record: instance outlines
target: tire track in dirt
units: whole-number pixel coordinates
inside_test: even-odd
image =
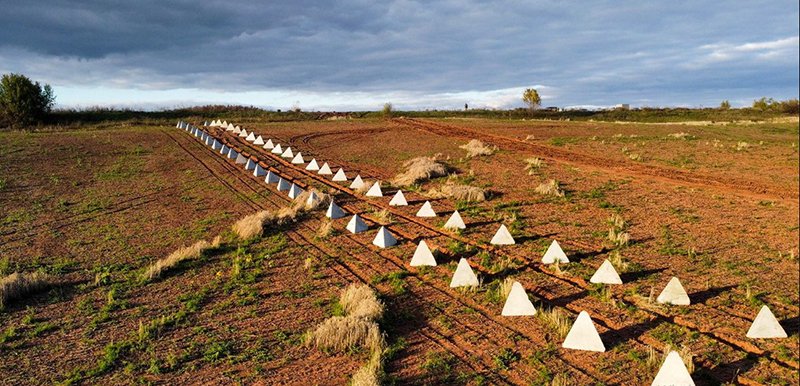
[[[577,166],[608,171],[632,177],[658,181],[675,185],[689,185],[721,192],[749,197],[754,199],[778,201],[793,208],[798,205],[797,200],[798,193],[784,190],[758,182],[685,171],[661,166],[636,164],[611,160],[575,151],[562,149],[528,142],[518,139],[425,120],[410,118],[394,118],[391,122],[398,125],[447,137],[458,137],[466,139],[479,139],[500,146],[501,149],[531,152],[544,159]]]
[[[763,350],[751,343],[719,333],[712,328],[706,328],[680,316],[672,316],[656,310],[639,308],[640,312],[647,314],[651,318],[656,319],[657,323],[668,323],[678,325],[738,351],[742,351],[749,354],[767,356],[779,365],[790,370],[798,369],[796,363],[783,361],[772,354]],[[348,188],[343,187],[331,182],[315,173],[306,171],[277,156],[250,145],[238,137],[234,137],[241,145],[265,154],[278,164],[317,180],[332,188],[342,191],[359,201],[365,202],[371,205],[388,209],[395,215],[411,223],[415,223],[437,234],[447,237],[460,239],[461,241],[492,253],[514,257],[520,257],[500,250],[499,248],[483,245],[447,232],[442,231],[423,222],[398,212],[387,205],[374,202],[358,196]],[[590,286],[582,279],[558,275],[543,269],[541,264],[534,262],[528,265],[537,273],[542,274],[582,291],[588,291]],[[611,330],[618,330],[631,326],[621,325],[595,312],[598,316],[593,318],[597,324]],[[636,304],[636,300],[622,294],[612,296],[617,300],[621,300],[631,304]],[[565,308],[576,313],[585,309],[572,304],[567,304]],[[707,307],[704,311],[717,314],[721,311]],[[485,268],[478,266],[478,271],[484,274],[488,272]],[[645,344],[655,345],[660,343],[654,340],[649,342],[641,342]],[[400,234],[405,237],[412,240],[419,237]],[[726,313],[727,315],[740,318],[740,315]],[[582,247],[589,246],[582,243]],[[543,298],[549,301],[554,299]],[[528,260],[523,256],[523,261]],[[227,134],[223,131],[223,135]],[[596,305],[593,309],[597,309]]]

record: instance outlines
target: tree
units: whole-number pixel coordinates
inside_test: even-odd
[[[541,99],[537,91],[533,88],[529,88],[524,91],[522,99],[529,107],[531,110],[535,110],[539,107],[541,103]]]
[[[0,124],[15,127],[24,127],[40,121],[51,111],[55,98],[52,88],[47,84],[42,87],[38,82],[33,82],[23,74],[4,74],[0,80]]]
[[[393,113],[393,105],[390,103],[385,103],[383,107],[382,112],[383,116],[387,118],[391,118]]]
[[[723,100],[720,104],[719,109],[722,110],[729,110],[731,106],[729,101],[727,100]]]

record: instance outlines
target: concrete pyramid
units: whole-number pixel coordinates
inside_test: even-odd
[[[670,351],[658,372],[651,385],[654,386],[694,386],[695,384],[684,363],[677,351]]]
[[[213,146],[213,144],[216,140],[212,137],[209,135],[207,135],[205,141],[206,145],[214,147]]]
[[[276,144],[271,151],[271,153],[278,154],[279,154],[283,153],[283,149],[282,149],[280,144]]]
[[[572,349],[588,351],[603,352],[607,351],[599,335],[589,314],[585,311],[581,311],[566,337],[561,347]]]
[[[458,211],[456,209],[444,225],[443,228],[448,229],[466,229],[466,226]]]
[[[230,150],[227,146],[223,144],[220,150],[220,154],[225,155],[227,155]]]
[[[552,264],[556,262],[563,263],[570,263],[568,258],[561,248],[559,244],[556,240],[553,240],[544,255],[541,261],[545,264]]]
[[[662,291],[657,298],[657,303],[679,305],[690,305],[690,299],[686,291],[677,277],[672,277],[668,284]]]
[[[300,187],[293,183],[292,184],[288,193],[289,198],[294,199],[298,197],[303,191]]]
[[[184,123],[183,121],[179,121],[176,125],[176,129],[177,128],[183,129],[184,127]]]
[[[502,316],[531,316],[536,314],[536,310],[529,298],[523,286],[519,282],[514,281],[501,313]]]
[[[408,204],[406,199],[404,195],[401,190],[398,190],[394,196],[392,198],[389,203],[390,206],[407,206]]]
[[[323,175],[331,175],[333,174],[327,162],[326,161],[318,171],[318,174]]]
[[[414,267],[419,266],[436,266],[437,264],[435,259],[432,253],[427,244],[424,240],[420,240],[420,241],[416,249],[410,262],[410,266]]]
[[[279,181],[279,177],[274,173],[270,170],[269,172],[268,170],[265,179],[265,181],[267,184],[280,182]]]
[[[365,196],[370,197],[383,197],[382,192],[380,186],[380,181],[376,181],[370,189],[366,192]]]
[[[361,175],[357,175],[352,182],[349,187],[351,189],[359,189],[365,184],[360,176]]]
[[[354,214],[348,223],[346,227],[347,230],[354,234],[360,233],[366,231],[368,228],[367,224],[364,222],[358,214]]]
[[[272,150],[275,146],[272,141],[271,139],[268,139],[266,143],[264,144],[263,148],[268,150]]]
[[[248,136],[247,134],[246,141],[250,142],[254,142],[256,139],[255,134],[252,132],[250,132]]]
[[[332,177],[332,181],[339,182],[343,182],[347,181],[347,178],[345,173],[342,168],[339,168],[339,169],[336,174]]]
[[[280,176],[277,185],[277,190],[280,191],[287,191],[290,189],[290,185],[289,184],[286,180],[281,177]]]
[[[291,148],[292,147],[287,147],[283,153],[281,155],[282,158],[293,158],[294,156],[294,154]]]
[[[263,145],[265,144],[262,136],[260,134],[253,142],[254,145]]]
[[[310,191],[307,199],[305,203],[307,207],[308,206],[312,206],[316,204],[320,199],[314,190]]]
[[[253,159],[248,158],[246,163],[245,166],[245,170],[254,170],[256,165],[257,165],[257,162],[252,160]]]
[[[590,283],[615,284],[623,284],[621,279],[619,275],[609,260],[606,259],[590,279]]]
[[[239,137],[246,138],[249,136],[248,131],[247,133],[246,129],[242,129],[240,133],[238,135]]]
[[[216,120],[216,122],[215,126],[220,127],[222,126],[222,121],[218,120]]]
[[[345,216],[345,212],[337,205],[331,199],[331,203],[330,203],[326,213],[326,217],[333,219],[337,219]]]
[[[298,152],[294,157],[291,162],[293,164],[304,164],[305,162],[301,152]]]
[[[267,172],[266,171],[260,164],[256,163],[253,173],[253,175],[257,177],[264,176],[265,176]]]
[[[431,205],[429,201],[426,201],[416,214],[417,217],[436,217],[436,214]]]
[[[231,124],[224,125],[226,126],[226,131],[231,131],[231,132],[235,131],[235,127]]]
[[[230,125],[227,121],[223,121],[222,124],[222,126],[228,127],[229,125],[232,129],[233,127],[232,122]]]
[[[233,148],[229,148],[228,157],[230,159],[237,159],[239,155]]]
[[[746,335],[749,338],[759,338],[763,339],[774,338],[787,338],[787,334],[769,308],[765,305],[763,305],[753,322]]]
[[[246,158],[240,154],[237,155],[235,162],[237,164],[246,164],[248,160],[248,158]]]
[[[489,243],[496,245],[511,245],[515,244],[515,241],[508,230],[502,223]]]
[[[389,247],[394,246],[397,242],[396,238],[382,225],[372,243],[377,246],[381,248],[385,248]]]
[[[215,139],[214,139],[212,144],[211,146],[213,150],[219,150],[223,146],[220,142]]]
[[[240,136],[241,136],[243,130],[238,126],[235,126],[232,132],[237,135]]]
[[[477,277],[471,268],[466,259],[461,258],[451,280],[450,285],[451,288],[466,286],[478,286],[479,282]]]
[[[320,169],[315,158],[314,160],[312,157],[312,159],[306,167],[305,169],[311,171],[317,171]]]
[[[204,121],[203,126],[204,126],[208,127],[209,126],[209,122],[208,121]]]

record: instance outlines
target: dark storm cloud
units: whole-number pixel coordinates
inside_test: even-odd
[[[383,93],[402,91],[417,95],[500,90],[541,84],[553,104],[609,104],[624,102],[647,104],[706,103],[729,91],[728,99],[772,92],[779,97],[796,95],[798,86],[797,1],[724,3],[687,1],[655,2],[582,2],[528,1],[491,2],[343,1],[324,2],[302,1],[267,3],[233,0],[228,1],[61,1],[13,2],[1,1],[0,70],[23,72],[61,86],[97,86],[161,90],[184,88],[235,91],[288,90]]]

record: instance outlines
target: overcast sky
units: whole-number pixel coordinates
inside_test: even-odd
[[[157,108],[226,103],[285,109],[296,105],[305,110],[379,109],[387,101],[402,109],[483,107],[500,108],[521,106],[521,92],[526,87],[538,88],[545,106],[607,106],[625,102],[637,106],[715,106],[725,98],[738,107],[762,96],[784,99],[799,97],[798,0],[742,1],[443,1],[439,2],[355,0],[262,2],[241,0],[197,1],[134,0],[116,1],[40,0],[0,0],[0,73],[17,72],[54,86],[59,106],[74,107],[105,105]]]

